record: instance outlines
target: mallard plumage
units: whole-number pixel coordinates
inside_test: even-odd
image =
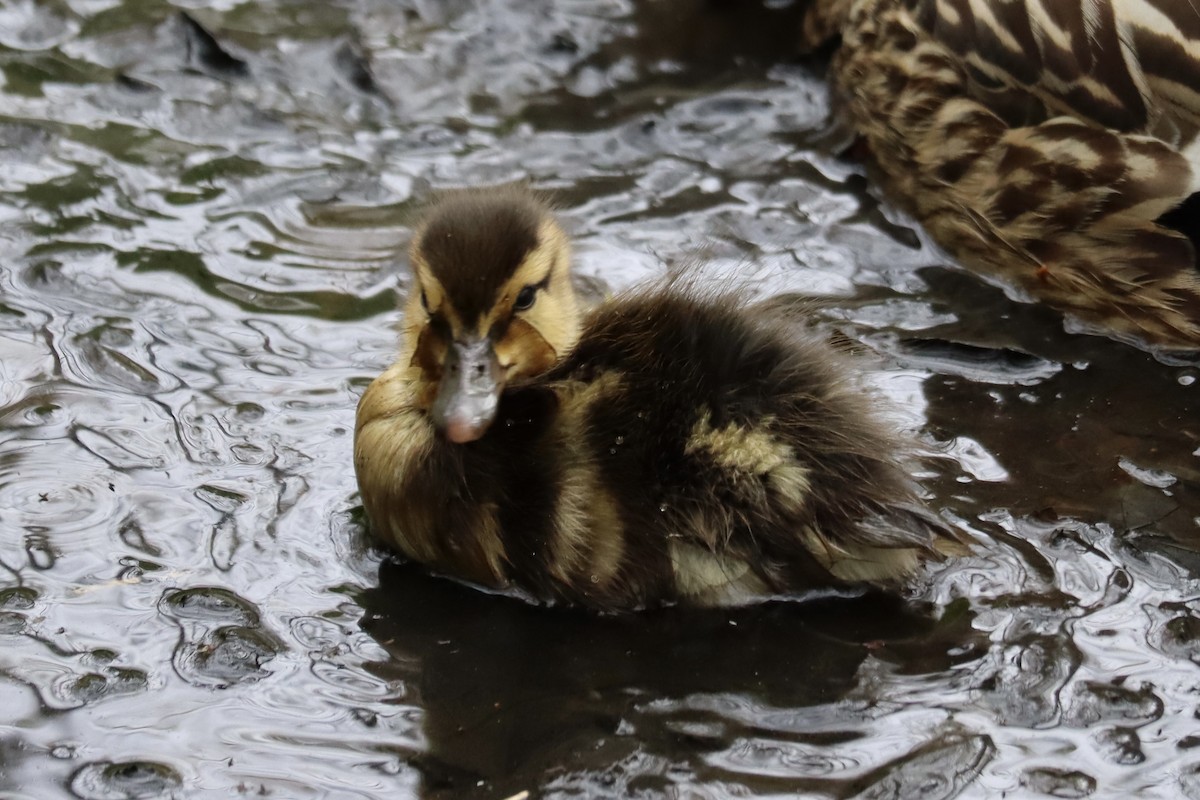
[[[1186,235],[1163,224],[1163,217],[1200,189],[1200,10],[1186,0],[817,0],[805,21],[810,46],[841,34],[830,70],[840,117],[867,142],[891,194],[917,216],[933,238],[968,266],[1001,278],[1031,297],[1064,310],[1091,325],[1156,346],[1200,347],[1200,282],[1194,246]]]
[[[863,583],[895,583],[911,573],[944,530],[939,520],[920,509],[901,461],[902,449],[848,372],[843,357],[797,325],[675,280],[607,301],[580,318],[570,277],[569,243],[551,214],[530,192],[514,187],[450,193],[434,204],[410,245],[414,279],[407,298],[400,357],[363,394],[356,419],[355,461],[364,508],[376,538],[436,571],[491,587],[518,589],[539,600],[569,602],[611,611],[674,602],[725,603],[761,595]]]

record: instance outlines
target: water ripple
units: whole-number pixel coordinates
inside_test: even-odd
[[[94,797],[509,797],[525,790],[547,797],[993,796],[1200,797],[1194,713],[1200,635],[1198,413],[1194,369],[1065,329],[1060,315],[1019,301],[948,263],[907,217],[884,201],[864,166],[836,152],[821,64],[793,59],[803,3],[453,2],[26,2],[0,8],[4,115],[0,129],[0,571],[0,733],[0,794]],[[930,566],[906,597],[773,604],[731,612],[598,619],[481,594],[385,561],[366,536],[349,457],[356,398],[395,354],[395,289],[409,289],[402,250],[414,212],[433,187],[517,179],[551,188],[578,243],[578,286],[591,301],[683,264],[778,303],[821,294],[820,322],[877,354],[866,386],[897,407],[896,421],[936,452],[919,476],[933,506],[974,537],[970,554]]]
[[[148,798],[168,797],[182,786],[182,776],[171,766],[150,761],[136,761],[114,762],[102,761],[87,764],[77,770],[71,781],[71,789],[81,800],[126,800],[130,798]]]
[[[89,456],[68,439],[43,441],[12,438],[0,444],[0,511],[9,530],[51,536],[58,546],[70,550],[99,545],[107,536],[106,532],[122,511],[121,497],[130,487],[129,477],[110,468],[105,463]],[[62,463],[75,463],[73,474],[63,474]]]

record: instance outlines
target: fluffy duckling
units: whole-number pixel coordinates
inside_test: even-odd
[[[373,533],[383,543],[441,573],[491,587],[608,611],[669,603],[728,604],[768,595],[865,583],[896,584],[915,569],[945,528],[919,506],[900,460],[901,448],[848,374],[843,358],[797,326],[739,306],[736,299],[670,283],[609,300],[581,318],[571,281],[569,241],[545,205],[524,187],[503,187],[447,193],[433,205],[411,241],[412,282],[405,307],[400,358],[363,393],[356,415],[355,462],[363,504]]]
[[[1196,225],[1180,205],[1200,189],[1200,14],[1193,3],[1178,0],[1027,0],[996,3],[967,0],[815,0],[806,19],[805,37],[811,47],[841,35],[830,65],[839,118],[867,143],[890,194],[914,213],[934,239],[969,267],[1005,280],[1026,294],[1120,337],[1172,348],[1200,347],[1200,280],[1193,241],[1167,224]]]

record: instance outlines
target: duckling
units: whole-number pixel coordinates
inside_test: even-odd
[[[829,69],[839,121],[864,140],[891,196],[918,218],[930,235],[965,266],[1013,285],[1025,296],[1047,304],[1116,337],[1170,349],[1200,347],[1200,280],[1193,241],[1163,222],[1188,222],[1188,210],[1177,208],[1200,188],[1200,17],[1194,3],[1159,0],[1027,0],[992,4],[967,0],[818,0],[808,9],[804,37],[810,47],[841,35]]]
[[[410,251],[412,281],[405,306],[399,359],[369,385],[358,404],[354,450],[361,499],[375,538],[436,572],[536,599],[614,611],[677,603],[713,606],[802,591],[899,584],[917,568],[947,528],[919,504],[903,462],[904,449],[848,373],[844,356],[793,322],[745,308],[734,295],[710,293],[678,279],[627,293],[582,314],[572,285],[569,240],[545,204],[526,188],[509,187],[451,191],[435,202],[413,236]]]

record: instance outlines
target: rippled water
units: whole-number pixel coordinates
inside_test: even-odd
[[[828,105],[821,64],[792,57],[800,8],[700,2],[532,2],[14,0],[0,9],[0,795],[6,798],[449,797],[729,797],[1200,797],[1200,407],[1197,365],[1071,331],[1055,313],[1023,304],[951,265],[877,195],[862,166],[838,159],[824,132]],[[880,354],[875,381],[938,454],[924,477],[932,503],[978,534],[975,554],[934,568],[908,599],[877,597],[600,619],[483,594],[386,561],[365,539],[349,454],[355,400],[393,355],[394,297],[410,209],[431,186],[522,178],[555,189],[576,236],[581,278],[597,295],[701,254],[714,275],[735,275],[766,295],[802,291],[827,295],[826,321]]]

